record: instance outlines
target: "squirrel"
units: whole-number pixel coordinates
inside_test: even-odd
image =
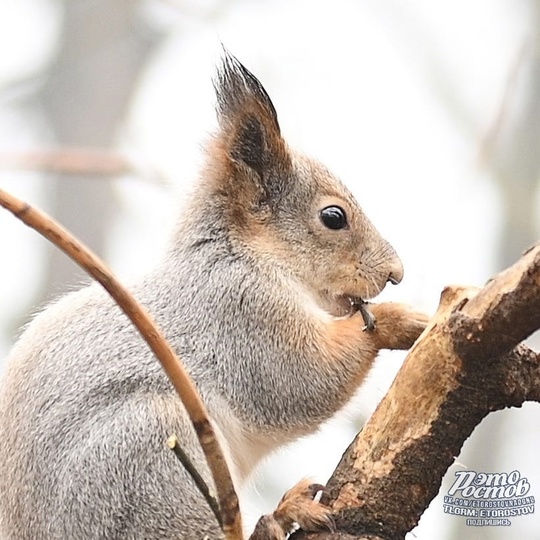
[[[137,299],[148,309],[183,362],[202,396],[223,447],[236,487],[240,486],[261,459],[279,447],[311,433],[346,404],[364,380],[380,349],[409,349],[428,323],[425,314],[400,303],[366,304],[389,283],[398,284],[403,276],[403,265],[392,247],[376,230],[346,187],[322,164],[290,149],[282,137],[275,108],[259,80],[227,51],[214,79],[218,128],[206,147],[206,162],[174,230],[169,247],[150,272],[127,283]],[[188,416],[160,366],[125,315],[100,286],[94,283],[59,299],[36,316],[13,347],[0,382],[0,537],[9,540],[38,539],[223,539],[213,515],[181,463],[166,446],[167,437],[174,434],[210,487],[213,481]],[[304,494],[313,488],[303,483]]]

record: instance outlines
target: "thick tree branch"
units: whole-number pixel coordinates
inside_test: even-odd
[[[540,244],[526,252],[518,262],[489,282],[483,290],[453,314],[449,321],[449,326],[454,336],[454,344],[460,357],[474,362],[480,359],[495,361],[503,353],[508,351],[540,327]]]
[[[438,492],[443,476],[474,429],[489,412],[540,398],[540,355],[518,343],[540,327],[540,245],[536,245],[513,266],[493,279],[482,290],[454,287],[448,288],[442,293],[440,308],[429,326],[410,352],[389,391],[369,421],[345,454],[328,484],[326,501],[334,511],[338,533],[297,534],[294,538],[338,540],[346,533],[362,539],[371,535],[386,539],[402,539],[418,522],[421,515]]]

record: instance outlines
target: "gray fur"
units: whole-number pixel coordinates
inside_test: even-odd
[[[365,217],[342,185],[321,166],[298,156],[257,175],[238,163],[226,154],[210,153],[208,166],[168,251],[150,274],[128,286],[156,320],[187,367],[197,385],[226,446],[236,483],[243,481],[260,458],[278,446],[313,431],[345,404],[364,376],[377,352],[367,337],[334,359],[319,339],[319,320],[332,320],[322,300],[333,284],[316,285],[317,275],[340,264],[348,249],[358,252],[359,274],[350,278],[360,292],[376,293],[384,286],[391,268],[399,264],[396,256]],[[102,539],[176,539],[222,538],[214,519],[191,480],[164,441],[174,432],[210,484],[207,468],[182,405],[149,349],[124,315],[99,286],[95,284],[64,297],[35,318],[12,351],[0,387],[0,536],[6,540]],[[281,191],[276,205],[244,204],[246,215],[232,224],[227,191],[220,188],[222,167],[232,167],[238,182],[262,181],[295,185],[293,190]],[[334,196],[337,192],[354,207],[354,219],[360,236],[338,244],[309,217],[319,196]],[[242,107],[241,96],[226,94],[239,86],[246,95],[260,100],[267,113],[271,109],[260,88],[229,59],[221,72],[220,110],[229,116]],[[265,231],[262,238],[245,232],[254,222]],[[226,138],[234,122],[228,117],[217,137]],[[377,259],[362,268],[361,254]],[[277,139],[276,124],[264,127]],[[371,279],[364,284],[362,271]],[[284,247],[291,253],[282,257]]]

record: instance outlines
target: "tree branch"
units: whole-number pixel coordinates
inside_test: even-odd
[[[34,229],[64,252],[99,282],[109,293],[137,328],[156,356],[181,399],[191,419],[215,482],[221,513],[222,528],[227,540],[242,540],[243,534],[238,500],[226,461],[205,407],[194,384],[180,361],[160,330],[147,312],[115,277],[105,264],[83,244],[45,213],[32,207],[27,203],[0,189],[0,205],[7,209],[27,225]]]
[[[529,249],[518,262],[492,279],[480,293],[451,315],[449,322],[450,331],[454,334],[454,345],[459,356],[471,362],[486,361],[496,361],[499,356],[509,350],[540,327],[540,244]]]
[[[367,424],[346,452],[327,485],[326,503],[332,507],[338,531],[362,538],[372,535],[385,539],[402,539],[418,522],[421,515],[438,492],[443,476],[474,429],[489,412],[512,406],[520,406],[525,400],[540,400],[540,355],[518,343],[540,327],[540,244],[527,252],[516,264],[493,279],[481,290],[459,287],[449,287],[443,292],[439,309],[429,326],[411,350],[389,391]],[[344,537],[336,533],[297,533],[293,538],[337,540]]]
[[[110,150],[85,147],[78,148],[74,147],[62,147],[64,148],[39,149],[35,150],[0,152],[0,169],[37,170],[37,171],[69,175],[100,177],[118,177],[128,175],[135,175],[161,185],[168,185],[169,183],[159,172],[143,163],[138,163],[119,153]]]
[[[208,486],[191,460],[180,444],[176,435],[171,435],[167,440],[167,444],[191,476],[200,492],[202,494],[220,526],[222,526],[222,517],[220,511],[219,504],[210,491]]]

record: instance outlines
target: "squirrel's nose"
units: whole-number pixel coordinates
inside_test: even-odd
[[[402,263],[397,256],[392,262],[390,267],[390,271],[388,276],[387,281],[394,285],[398,284],[402,281],[404,272]]]

